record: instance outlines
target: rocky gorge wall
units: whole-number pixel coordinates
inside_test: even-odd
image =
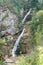
[[[0,35],[1,33],[0,39],[4,39],[5,41],[3,45],[2,44],[2,48],[3,56],[7,56],[5,55],[10,56],[11,55],[11,51],[14,45],[14,43],[18,37],[21,32],[19,32],[22,27],[20,28],[17,26],[20,25],[18,19],[17,15],[10,12],[10,10],[8,8],[0,7]],[[30,33],[30,29],[28,25],[27,24],[29,23],[27,23],[24,25],[25,31],[23,38],[20,43],[22,44],[19,44],[18,48],[16,52],[17,54],[21,53],[25,54],[30,52],[31,50],[31,43],[29,39],[31,34]]]

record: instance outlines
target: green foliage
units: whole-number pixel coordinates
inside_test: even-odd
[[[2,54],[3,56],[2,47],[0,44],[0,64],[3,64],[3,61]]]
[[[2,39],[0,38],[0,61],[4,59],[2,59],[3,51],[2,51],[2,45],[5,44],[5,39]],[[1,63],[1,62],[0,62]]]
[[[31,6],[32,8],[36,8],[38,10],[43,9],[43,0],[32,0],[31,2]]]
[[[39,11],[34,15],[36,16],[33,16],[32,21],[30,24],[31,31],[32,35],[32,43],[34,43],[33,46],[34,46],[33,50],[27,59],[28,63],[27,61],[28,65],[43,65],[43,10],[41,10]]]
[[[31,7],[36,7],[37,9],[38,4],[38,0],[32,0],[31,3]]]
[[[35,37],[36,43],[43,46],[43,23],[41,26],[39,25],[36,32],[35,33]]]
[[[1,39],[0,37],[0,44],[5,44],[6,40],[5,42],[5,39]]]
[[[41,54],[38,52],[34,50],[29,54],[30,55],[25,58],[23,55],[21,61],[16,64],[18,65],[43,65],[43,54],[41,52]]]
[[[6,6],[12,11],[10,12],[14,12],[18,14],[20,11],[20,10],[23,6],[24,0],[6,0],[8,1],[4,0],[0,0],[0,5],[2,6]]]
[[[32,35],[32,39],[33,43],[40,43],[41,45],[43,38],[43,10],[40,10],[40,11],[36,13],[36,14],[32,19],[31,26],[30,24]],[[39,42],[39,40],[40,40],[40,41]]]
[[[38,0],[38,9],[43,9],[43,0]]]
[[[0,61],[3,60],[2,57],[3,53],[2,49],[2,45],[5,44],[5,39],[1,39],[0,37]]]
[[[2,54],[3,54],[2,50],[1,46],[2,47],[0,44],[0,61],[2,58]]]
[[[5,65],[1,59],[0,64],[1,65]]]

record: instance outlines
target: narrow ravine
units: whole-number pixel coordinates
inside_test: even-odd
[[[22,32],[21,33],[18,37],[15,43],[14,42],[14,46],[11,53],[12,54],[12,58],[14,58],[15,60],[16,54],[15,53],[20,42],[20,41],[24,34],[25,30],[24,25],[23,24],[24,24],[27,17],[31,12],[32,9],[30,7],[30,9],[24,17],[22,21],[23,28]],[[12,63],[13,61],[13,59],[9,58],[5,58],[5,62],[7,65],[15,64],[14,65],[16,64]],[[11,61],[11,62],[10,63],[10,61]],[[7,62],[8,63],[6,63],[6,62]]]
[[[18,46],[21,39],[22,36],[23,38],[24,30],[26,29],[23,29],[23,30],[16,41],[12,50],[12,53],[11,53],[14,58],[16,55],[15,53],[17,49],[17,45]],[[30,9],[24,17],[22,21],[22,26],[24,24],[27,17],[30,13],[32,9],[30,7]]]

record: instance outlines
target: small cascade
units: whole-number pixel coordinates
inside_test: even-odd
[[[32,9],[30,7],[30,9],[24,17],[22,21],[22,24],[24,24],[27,17],[30,13]]]
[[[21,34],[20,34],[14,45],[14,48],[12,50],[12,56],[15,57],[17,55],[15,53],[19,44],[20,41],[23,36],[24,32],[25,29],[24,28]]]
[[[12,50],[12,53],[11,53],[14,58],[16,55],[15,53],[19,44],[20,41],[23,36],[25,28],[24,30],[23,28],[23,30],[16,41]],[[30,7],[30,9],[24,17],[22,21],[22,26],[24,24],[27,17],[30,13],[32,9]]]

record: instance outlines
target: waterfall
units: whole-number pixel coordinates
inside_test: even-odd
[[[21,34],[20,34],[14,45],[14,48],[12,50],[12,56],[15,57],[17,55],[15,53],[17,49],[17,45],[18,46],[20,41],[23,36],[24,32],[25,29],[24,28]]]
[[[15,53],[19,44],[20,41],[23,36],[25,28],[24,30],[23,28],[23,30],[16,41],[12,50],[12,53],[11,53],[14,58],[16,55]],[[24,24],[27,17],[30,13],[32,9],[30,9],[25,16],[22,21],[22,24]]]

